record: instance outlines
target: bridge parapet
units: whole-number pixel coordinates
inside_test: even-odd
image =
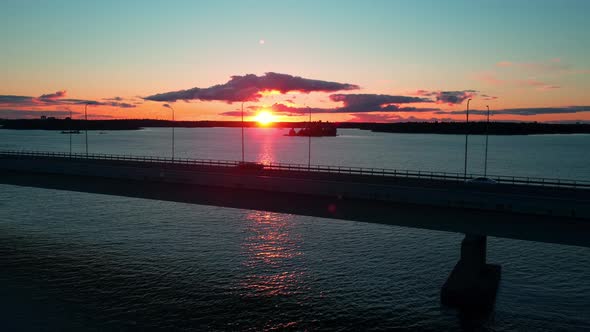
[[[299,194],[347,199],[357,199],[443,207],[559,217],[590,219],[590,184],[582,181],[552,179],[534,180],[514,180],[510,183],[482,184],[466,182],[452,174],[435,175],[422,172],[415,175],[398,171],[354,168],[342,168],[285,164],[266,164],[260,167],[241,167],[240,162],[230,161],[187,159],[172,160],[154,157],[90,154],[92,155],[20,151],[2,151],[0,155],[0,168],[11,170],[73,175],[109,177],[119,179],[191,184],[195,185]]]
[[[439,180],[459,182],[465,182],[465,180],[484,177],[484,175],[477,173],[461,173],[415,170],[372,168],[326,165],[309,165],[285,163],[256,163],[262,165],[265,170],[309,172],[316,172],[332,174],[342,174],[391,177],[430,180]],[[24,150],[0,150],[0,158],[5,157],[13,158],[18,157],[53,158],[97,161],[101,160],[155,163],[168,166],[175,165],[238,167],[242,164],[239,161],[207,159],[181,158],[170,159],[165,157],[106,154],[95,153],[91,154]],[[548,187],[571,188],[590,189],[590,180],[583,180],[499,175],[487,175],[486,177],[502,184],[522,185]]]

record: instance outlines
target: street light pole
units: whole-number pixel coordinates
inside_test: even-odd
[[[163,106],[167,108],[171,109],[172,113],[172,155],[172,161],[174,161],[175,151],[175,117],[174,112],[175,114],[174,108],[169,104],[164,104]]]
[[[308,105],[307,108],[309,112],[309,116],[308,135],[308,169],[310,169],[311,159],[311,133],[312,135],[311,128],[311,109]]]
[[[487,175],[487,169],[488,151],[488,147],[489,131],[490,111],[489,105],[486,105],[487,109],[487,114],[486,133],[485,153],[484,170],[484,177],[488,176]]]
[[[175,153],[175,115],[175,111],[173,107],[170,107],[172,111],[172,161],[174,161]]]
[[[467,162],[468,142],[468,138],[469,132],[468,128],[469,120],[469,106],[471,99],[468,99],[467,101],[466,116],[466,129],[465,144],[465,148],[464,167],[464,179],[468,178],[467,177]]]
[[[85,115],[85,143],[86,157],[88,157],[88,127],[87,108],[88,104],[86,102],[85,107],[85,111],[84,109]]]
[[[72,155],[72,112],[70,108],[70,117],[68,122],[69,126],[69,156],[71,159]]]
[[[242,102],[241,105],[241,148],[242,158],[242,162],[243,164],[245,160],[244,147],[244,112],[243,105],[244,107],[244,102]]]

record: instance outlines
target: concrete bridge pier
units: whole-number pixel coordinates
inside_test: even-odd
[[[441,301],[443,305],[466,310],[486,310],[493,308],[501,274],[501,265],[486,264],[486,253],[487,237],[482,235],[466,234],[461,244],[461,257],[443,286],[441,292]]]

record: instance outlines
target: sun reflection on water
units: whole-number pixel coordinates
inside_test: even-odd
[[[302,237],[293,230],[292,216],[258,211],[252,211],[245,217],[248,224],[246,229],[247,235],[242,246],[244,253],[245,261],[243,262],[246,272],[240,286],[243,296],[252,297],[264,297],[291,296],[304,293],[306,289],[303,279],[305,275],[304,256],[301,250]]]
[[[255,131],[254,130],[252,139],[259,146],[259,150],[256,156],[256,161],[267,165],[276,162],[275,148],[276,133],[272,133],[277,130],[273,128],[260,128]]]

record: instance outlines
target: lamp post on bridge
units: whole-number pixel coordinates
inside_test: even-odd
[[[164,104],[163,106],[167,108],[171,109],[172,113],[172,145],[171,149],[172,157],[172,161],[174,161],[175,149],[175,123],[174,108],[169,104]]]
[[[464,179],[468,178],[467,177],[467,162],[468,142],[468,137],[469,133],[468,129],[469,119],[469,107],[471,99],[468,99],[467,101],[466,116],[466,127],[465,144],[465,148],[464,167]]]
[[[244,107],[244,103],[242,100],[241,107],[241,151],[242,163],[243,165],[245,161],[244,144],[244,110],[243,105]]]
[[[88,122],[87,111],[88,103],[86,103],[85,106],[84,110],[85,118],[85,147],[86,157],[88,157]]]
[[[308,135],[308,171],[311,167],[311,136],[312,132],[311,117],[311,109],[308,105],[307,108],[309,112],[309,116]]]
[[[487,170],[488,152],[488,148],[489,130],[490,114],[490,110],[489,105],[486,105],[487,109],[487,113],[486,132],[485,153],[484,168],[484,177],[488,176],[487,175]]]
[[[69,156],[71,159],[72,155],[72,115],[73,117],[71,108],[70,111],[70,115],[68,123],[69,131],[68,129],[69,141]]]

